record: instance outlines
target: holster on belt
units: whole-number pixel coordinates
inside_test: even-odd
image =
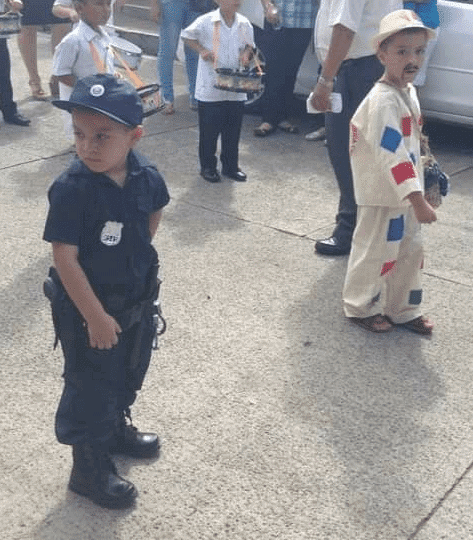
[[[158,277],[158,263],[151,268],[147,278],[147,287],[142,299],[131,307],[127,309],[112,310],[112,315],[117,321],[124,332],[141,322],[147,313],[153,318],[155,333],[153,348],[157,348],[157,336],[164,333],[166,326],[158,300],[161,281]],[[74,333],[73,318],[74,306],[67,295],[55,267],[50,267],[48,276],[44,282],[43,289],[45,295],[51,303],[53,321],[55,332],[54,349],[57,346],[61,333],[68,330]],[[139,356],[144,325],[140,325],[137,329],[136,336],[130,363],[132,369],[138,365],[140,360]],[[113,295],[105,300],[107,305],[119,307],[124,304],[125,298],[121,295]]]
[[[61,281],[55,267],[50,267],[48,276],[43,284],[43,291],[46,297],[51,303],[53,323],[55,332],[54,349],[56,348],[59,340],[61,326],[67,325],[68,318],[63,317],[64,313],[63,313],[66,308],[65,301],[67,297]],[[72,317],[71,319],[71,325],[72,323]]]

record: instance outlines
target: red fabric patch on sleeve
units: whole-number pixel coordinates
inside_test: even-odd
[[[386,274],[392,270],[396,263],[396,260],[392,260],[384,263],[382,268],[381,271],[381,276],[385,275]]]
[[[359,140],[359,132],[357,128],[354,124],[350,123],[351,133],[350,147],[349,151],[351,155],[356,145],[356,144]]]
[[[416,177],[416,174],[413,163],[411,161],[407,162],[403,162],[397,165],[390,170],[395,181],[398,185],[409,179]]]
[[[405,137],[410,136],[412,132],[412,122],[413,118],[410,116],[406,116],[401,119],[402,132]]]

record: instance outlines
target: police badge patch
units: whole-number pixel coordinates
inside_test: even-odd
[[[103,244],[109,246],[115,246],[119,244],[121,240],[121,232],[124,224],[117,222],[107,221],[104,226],[103,230],[102,230],[100,239]]]

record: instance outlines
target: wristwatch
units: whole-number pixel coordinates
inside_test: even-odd
[[[324,76],[320,75],[317,82],[324,86],[328,88],[332,88],[334,83],[333,79],[331,80],[325,78]]]

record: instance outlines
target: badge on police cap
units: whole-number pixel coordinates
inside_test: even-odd
[[[100,97],[105,93],[105,89],[103,85],[101,84],[94,84],[90,89],[90,94],[94,97]]]
[[[123,223],[115,222],[111,221],[107,221],[104,226],[102,230],[100,239],[103,244],[107,246],[115,246],[119,244],[121,240],[121,232],[123,227]]]

